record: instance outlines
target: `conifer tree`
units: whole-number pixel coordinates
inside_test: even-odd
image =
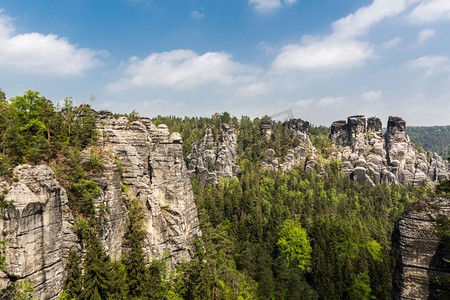
[[[69,253],[68,260],[66,267],[66,273],[67,271],[66,277],[63,288],[67,295],[67,299],[77,299],[81,293],[82,289],[82,281],[81,264],[81,260],[76,250],[72,249]]]
[[[103,247],[98,237],[91,231],[87,240],[87,250],[84,265],[83,286],[83,290],[80,296],[80,299],[99,300],[109,299],[111,284],[110,276],[112,268],[110,259]]]
[[[110,281],[111,281],[110,299],[119,300],[123,300],[128,299],[128,294],[126,273],[125,266],[119,261],[112,261],[112,269]]]
[[[123,258],[123,265],[125,266],[128,283],[128,289],[130,297],[144,297],[148,291],[147,287],[149,279],[148,270],[145,265],[145,254],[142,246],[142,242],[145,237],[145,233],[143,229],[143,222],[144,216],[141,204],[138,199],[133,198],[129,202],[130,207],[129,214],[129,223],[128,232],[126,235],[127,243],[130,250],[127,255]]]

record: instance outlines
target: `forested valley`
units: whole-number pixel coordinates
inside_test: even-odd
[[[166,124],[170,130],[180,132],[183,140],[183,154],[186,159],[193,144],[199,143],[208,126],[217,134],[216,127],[224,122],[238,127],[237,147],[239,175],[230,179],[220,178],[217,184],[201,185],[198,174],[193,174],[191,180],[202,233],[201,237],[193,241],[195,249],[191,259],[171,269],[165,256],[145,264],[145,254],[142,247],[144,226],[142,204],[134,198],[126,184],[122,185],[125,205],[129,211],[128,231],[125,237],[129,251],[118,260],[111,259],[103,248],[97,234],[101,214],[106,208],[94,205],[100,188],[95,175],[102,172],[105,154],[95,145],[100,132],[95,128],[96,114],[88,105],[76,106],[67,98],[63,106],[56,106],[33,90],[7,100],[2,92],[0,102],[0,176],[11,176],[12,169],[19,164],[48,164],[68,193],[69,205],[76,219],[75,230],[83,245],[82,254],[72,250],[67,258],[65,286],[59,299],[392,299],[392,279],[394,264],[391,255],[391,238],[395,223],[405,210],[424,196],[437,193],[430,184],[417,187],[381,184],[359,184],[342,172],[342,162],[330,156],[333,146],[329,141],[329,127],[309,125],[309,138],[321,158],[310,173],[301,165],[287,171],[261,169],[261,161],[265,149],[270,148],[281,154],[300,144],[295,135],[282,126],[282,122],[275,122],[271,138],[267,139],[260,130],[261,119],[235,118],[226,113],[207,118],[189,117],[183,118],[158,116],[152,120],[155,125]],[[1,292],[0,299],[32,299],[33,288],[30,284],[10,285]],[[448,180],[438,185],[438,192],[449,195]],[[92,147],[88,159],[80,159],[81,152],[87,147]],[[132,122],[137,114],[133,112],[123,116]],[[2,197],[2,210],[12,205]],[[115,157],[117,167],[121,170],[121,160]],[[5,240],[2,254],[9,244]],[[4,257],[0,265],[4,268]]]

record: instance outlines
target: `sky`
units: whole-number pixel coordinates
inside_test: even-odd
[[[210,116],[217,112],[227,111],[236,116],[246,115],[253,117],[271,116],[286,111],[315,125],[329,125],[333,122],[357,114],[380,117],[385,126],[389,115],[401,116],[411,126],[450,125],[450,0],[182,0],[1,0],[0,5],[0,87],[10,97],[23,94],[28,89],[36,90],[56,104],[69,96],[77,103],[88,103],[98,110],[105,109],[118,113],[128,113],[135,110],[144,116],[170,115],[183,116]]]

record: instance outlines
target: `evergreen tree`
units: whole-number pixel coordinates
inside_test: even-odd
[[[64,282],[63,288],[66,293],[68,299],[76,299],[80,296],[82,289],[82,281],[81,264],[81,260],[79,255],[76,250],[72,249],[69,253],[68,260],[66,267],[66,278]]]
[[[110,279],[111,283],[111,287],[110,292],[109,299],[119,300],[123,300],[128,299],[128,293],[126,273],[125,266],[121,262],[117,261],[112,261],[112,270]]]
[[[149,274],[145,264],[146,258],[142,243],[145,236],[145,232],[143,228],[144,215],[142,205],[137,198],[129,199],[129,222],[128,231],[126,235],[127,245],[129,248],[129,252],[121,259],[126,271],[128,284],[128,292],[131,297],[138,298],[148,295]]]
[[[87,240],[87,251],[85,256],[83,282],[83,290],[80,296],[80,299],[91,300],[91,299],[100,300],[109,299],[111,288],[111,279],[110,279],[112,268],[110,259],[103,247],[99,239],[94,232],[91,231]]]

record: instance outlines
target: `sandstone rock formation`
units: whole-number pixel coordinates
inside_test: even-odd
[[[284,127],[295,132],[297,137],[300,141],[300,145],[292,149],[289,149],[282,162],[280,163],[281,158],[277,156],[277,153],[272,149],[266,149],[261,164],[262,168],[277,169],[288,171],[299,165],[304,165],[308,171],[312,171],[316,162],[312,159],[315,155],[315,150],[308,136],[308,130],[309,122],[299,119],[291,119],[283,123],[283,127]],[[267,124],[261,123],[261,131],[270,137],[271,131],[267,131]],[[310,160],[306,159],[310,156]]]
[[[450,276],[450,264],[443,259],[450,257],[450,250],[439,235],[435,233],[435,226],[437,217],[450,217],[450,199],[441,197],[434,199],[427,199],[420,201],[403,214],[401,218],[396,225],[392,237],[392,252],[395,259],[395,272],[393,280],[394,299],[439,299],[437,295],[436,276]]]
[[[192,239],[201,235],[189,174],[184,164],[180,134],[176,133],[170,133],[166,125],[154,126],[149,118],[140,118],[135,121],[130,121],[124,117],[115,119],[110,112],[100,111],[98,126],[100,133],[99,145],[106,151],[116,155],[121,163],[123,171],[122,178],[124,184],[129,186],[134,196],[142,202],[145,208],[147,236],[144,242],[148,259],[161,258],[165,250],[169,253],[172,266],[191,257],[191,243]],[[112,248],[116,248],[125,233],[122,220],[111,224],[103,237],[104,244],[111,244]],[[112,199],[120,187],[117,176],[107,171],[103,182]],[[117,250],[111,250],[111,254],[118,255]],[[119,215],[121,209],[117,206],[115,210]]]
[[[107,252],[112,258],[117,259],[124,253],[124,237],[126,233],[128,220],[122,185],[128,186],[127,196],[135,197],[141,201],[145,211],[145,224],[147,233],[144,243],[145,252],[148,260],[162,257],[164,252],[168,252],[171,267],[191,257],[193,239],[201,235],[189,174],[183,159],[181,136],[177,133],[170,133],[166,125],[155,126],[149,119],[136,117],[133,122],[124,117],[116,119],[110,112],[102,111],[98,113],[98,128],[100,135],[97,146],[85,149],[79,159],[88,159],[91,151],[99,151],[103,160],[103,171],[93,175],[98,182],[102,192],[96,201],[97,207],[105,207],[105,213],[102,217],[98,234]],[[41,299],[57,299],[63,285],[65,259],[71,248],[81,249],[80,241],[73,231],[74,219],[68,205],[68,200],[66,192],[57,181],[52,170],[46,166],[37,166],[21,165],[14,169],[12,179],[0,178],[0,192],[6,190],[6,199],[14,201],[13,207],[4,209],[0,224],[1,237],[9,242],[5,253],[7,266],[6,270],[0,273],[0,288],[19,280],[28,279],[35,287],[35,296]]]
[[[36,166],[22,165],[15,168],[13,172],[13,179],[0,181],[0,191],[7,191],[5,199],[13,202],[13,206],[3,210],[0,225],[2,238],[7,240],[6,262],[7,266],[5,271],[0,273],[0,290],[10,283],[26,279],[35,285],[35,296],[41,299],[56,299],[61,290],[64,277],[64,260],[70,248],[77,244],[77,236],[72,232],[73,220],[69,211],[66,192],[56,180],[53,172],[48,166]]]
[[[238,165],[236,165],[236,159],[237,155],[236,151],[237,135],[237,131],[234,124],[226,124],[224,123],[219,125],[218,136],[215,136],[212,127],[206,128],[202,141],[198,144],[192,144],[190,152],[188,156],[188,168],[191,173],[198,173],[200,177],[200,183],[203,185],[217,183],[218,177],[229,178],[238,175],[240,171]]]
[[[441,180],[448,177],[448,163],[434,153],[420,153],[414,148],[405,132],[406,124],[404,120],[398,117],[389,117],[387,131],[383,134],[381,121],[375,117],[366,119],[363,115],[350,116],[347,121],[336,121],[331,126],[331,139],[337,151],[335,155],[343,162],[343,170],[355,180],[361,183],[366,182],[373,184],[379,183],[396,184],[411,184],[415,186],[421,185],[427,178],[431,181]]]

